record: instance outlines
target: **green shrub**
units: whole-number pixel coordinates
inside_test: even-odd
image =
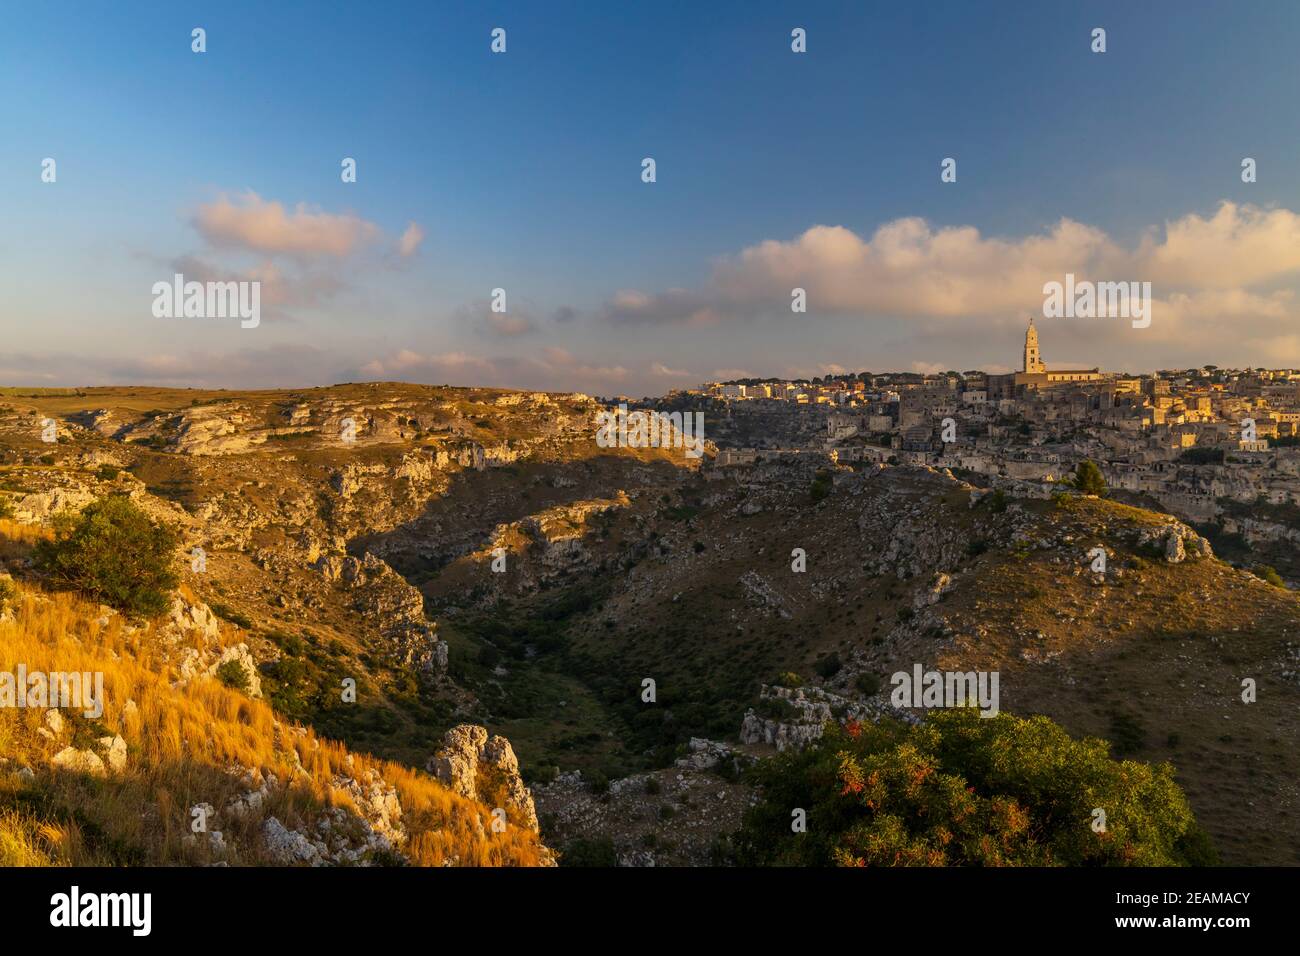
[[[1267,565],[1260,564],[1252,568],[1252,572],[1258,577],[1275,587],[1286,588],[1285,582],[1275,568]]]
[[[8,497],[0,496],[0,519],[12,518],[15,509],[12,502]]]
[[[863,673],[858,675],[855,681],[856,688],[862,693],[867,696],[872,696],[877,693],[881,685],[881,680],[877,675],[869,673]]]
[[[802,751],[789,751],[763,761],[752,772],[763,798],[748,813],[734,841],[739,865],[847,866],[966,865],[1059,866],[1125,866],[1212,865],[1216,858],[1168,764],[1157,766],[1111,758],[1105,740],[1072,738],[1047,717],[1020,718],[1005,712],[983,719],[974,707],[935,711],[918,727],[891,720],[840,727],[831,723],[820,742]],[[806,810],[807,832],[791,832],[792,807]],[[1094,808],[1107,810],[1105,832],[1091,829]]]
[[[761,697],[755,703],[754,710],[760,716],[766,719],[777,721],[790,721],[798,715],[798,711],[788,700],[778,697]]]
[[[830,679],[842,669],[842,662],[837,652],[831,652],[831,653],[817,661],[815,665],[816,672],[824,679]]]
[[[242,692],[247,692],[250,685],[250,677],[245,667],[240,661],[232,659],[226,661],[217,667],[215,675],[220,682],[227,687]]]
[[[179,539],[173,530],[154,521],[125,496],[113,495],[89,504],[79,515],[64,512],[54,519],[54,540],[40,543],[34,551],[35,564],[57,582],[81,590],[93,598],[132,614],[155,615],[166,609],[178,578],[172,566]]]
[[[120,469],[115,466],[107,464],[103,464],[96,470],[96,476],[101,480],[108,481],[112,481],[116,479],[120,473]]]
[[[816,503],[826,498],[830,493],[833,483],[831,476],[828,472],[823,471],[819,471],[811,483],[810,492],[811,502]]]
[[[217,617],[245,629],[252,629],[253,623],[247,616],[228,606],[218,602],[209,602],[209,608]],[[273,632],[267,636],[275,641],[277,632]]]
[[[0,578],[0,611],[2,611],[14,600],[17,595],[17,590],[12,578],[6,575]]]
[[[559,855],[559,865],[567,867],[594,867],[609,868],[618,866],[618,860],[612,839],[608,837],[590,839],[574,839],[565,844]]]

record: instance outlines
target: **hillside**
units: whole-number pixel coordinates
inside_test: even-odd
[[[357,753],[279,717],[256,695],[256,677],[245,691],[227,686],[216,669],[193,666],[200,654],[241,649],[223,643],[205,609],[179,597],[172,615],[157,627],[133,625],[114,612],[66,595],[19,587],[0,616],[0,672],[103,673],[102,713],[31,706],[0,711],[0,865],[318,864],[355,865],[539,865],[551,858],[526,820],[516,814],[502,833],[491,832],[492,807],[460,795],[423,773]],[[241,661],[241,654],[217,652],[217,661]]]
[[[13,514],[4,554],[30,599],[43,587],[21,560],[56,512],[117,493],[177,528],[186,607],[210,607],[223,645],[243,646],[266,703],[243,701],[286,727],[296,721],[399,776],[425,768],[454,725],[479,724],[509,740],[536,798],[544,842],[581,859],[693,864],[728,859],[728,839],[757,795],[748,765],[819,737],[824,719],[890,715],[890,675],[914,668],[999,671],[1003,711],[1050,717],[1073,736],[1108,739],[1114,754],[1149,764],[1167,762],[1225,863],[1295,863],[1300,834],[1296,788],[1300,604],[1294,594],[1220,561],[1193,530],[1167,515],[1009,481],[990,493],[946,472],[914,467],[842,466],[796,458],[721,469],[662,450],[599,449],[592,438],[597,403],[586,397],[370,383],[300,391],[232,393],[123,388],[0,394],[0,492]],[[347,677],[357,680],[357,703],[342,705],[336,688]],[[58,442],[40,440],[44,417],[59,421]],[[1106,572],[1091,571],[1096,546],[1106,549]],[[1257,682],[1257,701],[1242,702],[1244,678]],[[202,547],[206,567],[192,571],[187,555]],[[354,440],[341,440],[345,418],[354,421]],[[235,693],[203,680],[204,694]]]

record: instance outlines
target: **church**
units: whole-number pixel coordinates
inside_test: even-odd
[[[1015,374],[1014,383],[1015,387],[1038,388],[1048,388],[1062,385],[1100,383],[1105,378],[1098,368],[1084,369],[1049,369],[1043,361],[1039,345],[1038,334],[1031,316],[1025,336],[1023,359],[1023,371]]]
[[[1070,385],[1084,385],[1102,383],[1107,378],[1098,368],[1086,369],[1049,369],[1043,360],[1039,345],[1038,334],[1031,316],[1025,336],[1023,355],[1023,371],[1004,374],[987,375],[986,386],[988,399],[992,401],[1018,398],[1027,390],[1038,390]]]

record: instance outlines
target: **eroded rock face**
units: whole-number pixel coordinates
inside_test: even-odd
[[[539,828],[532,796],[520,777],[518,761],[508,740],[498,735],[489,736],[487,729],[477,725],[462,724],[452,728],[445,735],[440,748],[428,762],[427,768],[439,781],[459,795],[491,804],[496,798],[487,788],[504,789],[504,808],[535,833]]]
[[[448,644],[437,637],[437,626],[425,617],[423,595],[384,561],[368,551],[362,560],[352,556],[329,555],[316,560],[314,567],[330,582],[339,583],[355,592],[352,604],[359,613],[376,622],[382,637],[387,641],[390,654],[399,665],[415,669],[428,680],[445,672],[448,660]]]
[[[44,491],[25,495],[17,501],[14,507],[14,516],[17,520],[28,523],[47,522],[56,514],[62,511],[79,511],[96,499],[96,494],[89,488],[80,484],[66,487],[57,487]]]
[[[475,775],[479,755],[487,741],[488,735],[486,728],[475,725],[459,725],[448,730],[444,736],[442,745],[428,763],[427,768],[441,782],[460,796],[474,798],[477,791]]]
[[[1213,551],[1209,542],[1189,527],[1178,521],[1155,528],[1143,529],[1137,540],[1138,547],[1152,547],[1162,550],[1165,561],[1172,564],[1181,563],[1189,558],[1208,558],[1213,556]]]
[[[774,745],[778,751],[803,748],[822,737],[826,722],[868,719],[890,716],[906,719],[911,715],[901,714],[873,699],[857,700],[844,697],[816,687],[795,688],[761,685],[760,699],[780,703],[785,715],[767,718],[750,708],[744,716],[740,733],[742,743]]]
[[[204,641],[215,641],[219,634],[219,621],[206,604],[189,602],[177,595],[173,600],[165,627],[164,636],[187,637],[193,635]],[[167,629],[172,629],[172,633],[168,633]]]
[[[252,698],[262,697],[260,674],[257,662],[246,643],[220,647],[220,621],[207,605],[201,602],[190,602],[177,595],[173,601],[168,617],[161,628],[160,635],[173,649],[171,653],[177,668],[178,677],[177,686],[181,686],[199,677],[216,677],[219,669],[230,662],[237,662],[243,669],[247,678],[245,692]]]
[[[315,845],[300,832],[286,828],[276,817],[272,816],[264,820],[262,828],[263,841],[267,852],[274,862],[280,865],[320,865],[322,858],[322,846]]]

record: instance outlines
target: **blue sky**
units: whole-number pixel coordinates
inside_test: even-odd
[[[1139,369],[1202,363],[1300,365],[1293,253],[1300,199],[1300,5],[1291,2],[1071,3],[1028,3],[56,3],[6,5],[0,39],[2,265],[0,378],[10,384],[292,385],[375,378],[649,394],[729,373],[792,375],[863,369],[1006,367],[1015,361],[1025,318],[1042,305],[1041,285],[1070,270],[1099,279],[1152,280],[1157,301],[1151,330],[1107,320],[1040,325],[1047,361]],[[218,319],[154,319],[150,287],[180,265],[214,277],[275,276],[276,290],[256,330]],[[355,238],[342,253],[305,249],[293,231],[339,229]],[[809,313],[790,314],[791,275],[808,288]],[[504,287],[511,321],[491,321],[487,298]],[[357,159],[358,182],[340,182],[341,158]],[[413,222],[422,240],[405,256],[398,243]],[[791,28],[806,28],[808,53],[790,51]],[[940,183],[939,162],[957,159],[957,183]],[[492,28],[507,30],[507,53],[489,51]],[[1242,157],[1258,161],[1258,182],[1241,182]],[[57,160],[57,183],[40,182],[42,158]],[[207,53],[190,51],[192,28],[207,30]],[[1106,53],[1090,51],[1092,28],[1106,28]],[[645,156],[657,161],[656,183],[639,178]]]

